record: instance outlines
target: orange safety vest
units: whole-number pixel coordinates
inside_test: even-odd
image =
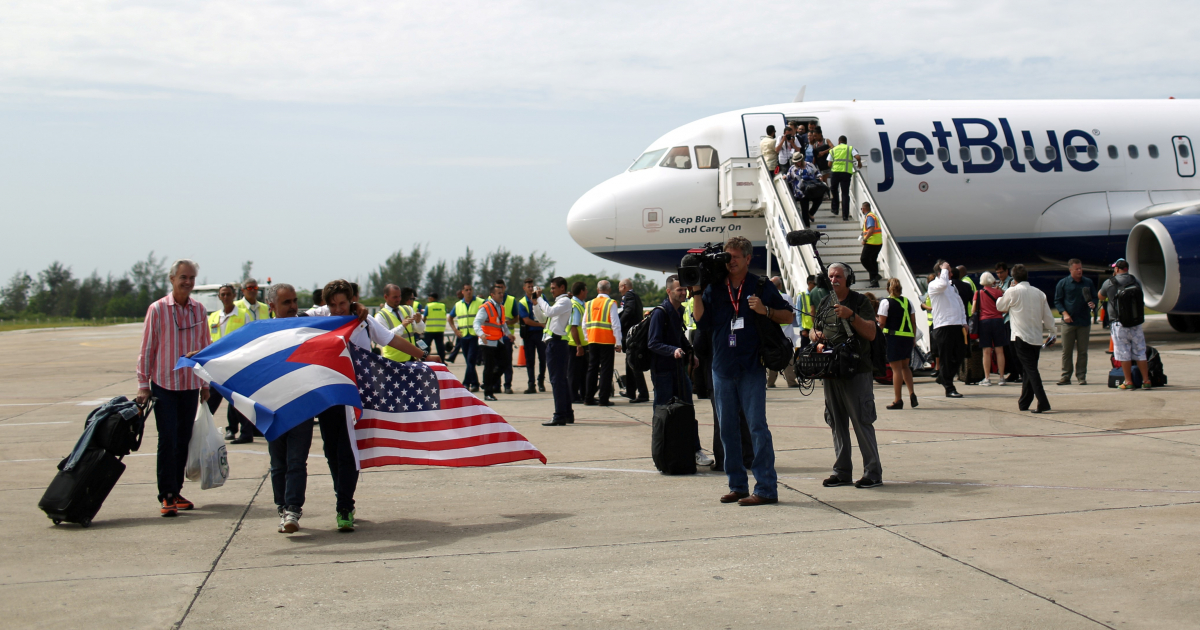
[[[587,315],[584,326],[586,338],[589,344],[598,344],[615,345],[616,341],[610,318],[612,305],[614,301],[606,295],[601,294],[589,302]]]
[[[485,340],[490,341],[496,341],[502,338],[505,334],[507,328],[504,324],[505,321],[500,308],[493,301],[489,300],[483,304],[483,308],[486,312],[487,316],[487,320],[482,325]]]

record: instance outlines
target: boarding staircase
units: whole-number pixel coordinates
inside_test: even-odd
[[[886,297],[886,279],[895,277],[901,280],[904,296],[916,303],[926,288],[912,272],[866,182],[862,168],[854,174],[850,192],[850,220],[843,221],[839,213],[835,217],[830,208],[830,200],[826,199],[813,222],[808,224],[791,196],[785,177],[771,175],[762,157],[728,159],[721,164],[718,191],[720,209],[724,218],[763,217],[766,222],[767,256],[768,275],[773,275],[773,268],[777,265],[787,293],[794,296],[807,290],[807,276],[821,273],[822,266],[835,262],[843,263],[853,268],[856,282],[851,288],[859,292],[871,292],[879,299]],[[869,202],[879,222],[883,238],[883,246],[879,256],[880,274],[885,280],[878,289],[868,287],[868,274],[860,262],[862,246],[858,239],[863,219],[860,209],[863,202]],[[820,241],[811,245],[793,246],[787,245],[786,236],[790,231],[813,229],[825,234]],[[929,352],[930,331],[926,314],[917,307],[916,327],[918,331],[918,345],[924,354]]]

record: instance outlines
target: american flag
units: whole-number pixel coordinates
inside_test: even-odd
[[[491,465],[533,459],[546,463],[545,456],[493,410],[465,388],[444,365],[418,362],[398,363],[348,344],[363,408],[362,415],[354,427],[361,468],[406,464],[462,467]]]

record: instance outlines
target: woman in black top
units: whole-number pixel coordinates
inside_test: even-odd
[[[899,279],[893,278],[888,281],[887,286],[889,297],[881,301],[877,314],[878,323],[883,329],[887,345],[887,359],[892,368],[893,376],[894,402],[887,409],[903,409],[904,404],[901,396],[902,384],[907,383],[911,406],[918,407],[918,401],[914,391],[914,384],[910,361],[915,342],[915,311],[913,303],[902,296],[902,287]]]

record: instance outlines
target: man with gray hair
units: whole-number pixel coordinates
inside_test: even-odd
[[[191,435],[198,404],[209,399],[209,386],[191,370],[175,370],[175,364],[181,356],[191,356],[211,344],[205,306],[190,298],[198,272],[198,264],[188,259],[178,259],[170,266],[169,277],[172,291],[149,306],[146,316],[136,370],[138,389],[135,400],[142,405],[153,396],[156,400],[154,411],[158,439],[157,450],[157,483],[161,517],[175,517],[178,510],[191,510],[195,505],[180,495]]]
[[[620,281],[619,290],[621,294],[620,309],[620,323],[623,334],[626,338],[630,329],[643,319],[644,309],[642,299],[633,289],[632,279],[627,278]],[[631,363],[630,357],[627,353],[625,364],[625,391],[623,395],[634,403],[647,402],[649,398],[649,392],[643,372]],[[622,338],[622,346],[626,345],[627,339]]]
[[[258,294],[259,286],[257,282],[254,278],[246,278],[242,284],[242,290],[243,298],[234,303],[245,315],[247,323],[253,322],[262,319],[267,319],[269,315],[268,305],[262,302],[258,301]]]
[[[597,296],[585,305],[583,330],[587,344],[588,362],[585,384],[585,405],[613,406],[611,400],[613,377],[614,353],[622,348],[622,330],[618,312],[617,302],[610,297],[611,283],[607,280],[600,280],[597,284]],[[599,390],[599,401],[595,398]]]
[[[314,419],[308,419],[267,444],[270,457],[270,475],[274,501],[280,519],[278,533],[293,533],[299,530],[299,522],[305,500],[307,479],[307,461],[313,437]],[[270,285],[265,298],[276,318],[287,318],[296,317],[299,311],[296,291],[292,285],[284,283]]]

